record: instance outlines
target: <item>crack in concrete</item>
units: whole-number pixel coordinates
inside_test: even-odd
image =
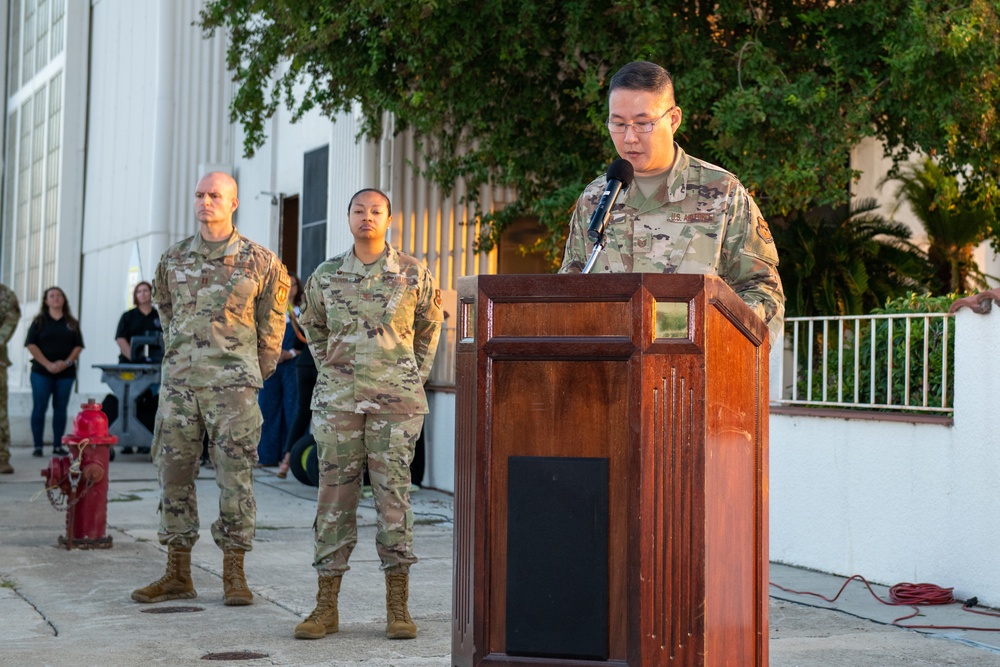
[[[34,610],[39,616],[52,630],[53,636],[58,637],[60,633],[58,629],[41,609],[25,595],[19,590],[15,583],[8,581],[10,590],[12,590],[17,597],[21,599],[34,609]]]

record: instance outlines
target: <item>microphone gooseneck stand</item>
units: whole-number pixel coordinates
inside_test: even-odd
[[[602,224],[602,228],[597,233],[598,238],[595,242],[593,250],[585,266],[582,271],[583,274],[588,274],[591,270],[596,262],[599,253],[604,249],[607,240]]]

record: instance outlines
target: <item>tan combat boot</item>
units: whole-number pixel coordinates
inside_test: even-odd
[[[224,606],[240,606],[252,604],[253,595],[246,583],[243,566],[245,551],[240,549],[225,549],[224,553],[223,570]]]
[[[295,627],[294,636],[299,639],[318,639],[330,634],[337,633],[339,629],[338,600],[342,577],[341,575],[320,575],[316,600],[317,606],[306,619]]]
[[[132,592],[131,597],[134,601],[145,603],[152,603],[178,599],[188,599],[197,597],[191,576],[191,547],[169,546],[166,572],[164,576],[149,585]]]
[[[0,474],[12,474],[15,472],[12,466],[8,462],[0,463]]]
[[[386,597],[387,619],[386,636],[390,639],[414,639],[416,635],[416,627],[411,618],[407,608],[408,592],[408,573],[394,573],[387,570],[385,574],[386,584]]]

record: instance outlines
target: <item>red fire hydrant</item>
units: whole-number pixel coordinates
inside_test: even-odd
[[[113,537],[105,535],[107,512],[108,476],[110,453],[109,447],[117,443],[117,437],[108,435],[108,421],[99,404],[92,399],[82,406],[82,411],[74,418],[74,433],[63,437],[62,444],[69,446],[69,456],[52,457],[49,467],[41,471],[51,504],[58,509],[66,512],[66,537],[59,536],[59,544],[67,548],[111,548]],[[60,491],[62,496],[57,496],[56,491]]]

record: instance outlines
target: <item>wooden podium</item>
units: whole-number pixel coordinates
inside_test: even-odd
[[[480,276],[460,279],[457,363],[456,470],[452,661],[455,667],[487,665],[584,667],[599,664],[624,666],[765,667],[768,663],[768,486],[768,332],[765,326],[720,278],[699,275],[601,274]]]

